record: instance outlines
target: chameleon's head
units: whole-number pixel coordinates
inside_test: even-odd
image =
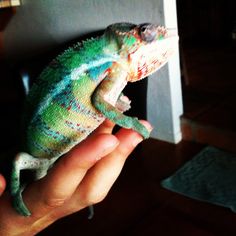
[[[177,31],[176,29],[167,29],[161,26],[155,25],[150,23],[146,23],[138,25],[127,23],[117,23],[108,27],[108,31],[111,37],[116,40],[118,46],[120,51],[120,55],[124,60],[128,62],[129,70],[131,73],[128,79],[130,81],[136,81],[141,79],[153,73],[159,69],[167,62],[171,55],[175,52],[176,44],[178,40]]]

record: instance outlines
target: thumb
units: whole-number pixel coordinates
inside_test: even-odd
[[[4,177],[0,174],[0,197],[4,191],[6,186],[6,182]]]

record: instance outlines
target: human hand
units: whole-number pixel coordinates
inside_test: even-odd
[[[22,235],[34,235],[55,221],[67,215],[71,214],[91,205],[102,201],[107,194],[120,173],[126,159],[140,141],[142,141],[142,137],[133,130],[121,129],[114,135],[111,134],[114,124],[107,120],[90,136],[59,160],[55,166],[49,171],[48,175],[38,181],[33,183],[26,188],[23,194],[24,201],[32,214],[29,218],[21,216],[11,207],[10,197],[6,192],[0,199],[0,235],[9,236],[13,235],[17,236]],[[145,121],[141,122],[149,129],[152,127]]]

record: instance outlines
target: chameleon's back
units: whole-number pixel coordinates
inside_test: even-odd
[[[41,74],[31,89],[27,98],[26,139],[26,151],[34,157],[45,158],[57,157],[68,151],[77,143],[84,139],[90,133],[104,120],[104,116],[95,109],[91,103],[91,96],[98,85],[105,76],[107,70],[112,63],[112,59],[104,55],[104,48],[107,44],[105,37],[85,41],[82,46],[78,44],[72,48],[70,48],[51,62],[49,66]]]

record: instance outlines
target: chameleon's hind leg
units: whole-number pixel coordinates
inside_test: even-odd
[[[25,186],[21,185],[20,180],[20,172],[23,170],[35,170],[36,172],[35,178],[37,179],[41,178],[46,175],[48,169],[51,165],[53,161],[54,160],[42,159],[37,159],[26,153],[18,153],[13,163],[13,167],[11,177],[11,194],[13,198],[13,205],[17,212],[24,216],[30,216],[31,214],[30,212],[24,203],[22,196],[22,192],[23,192]]]

